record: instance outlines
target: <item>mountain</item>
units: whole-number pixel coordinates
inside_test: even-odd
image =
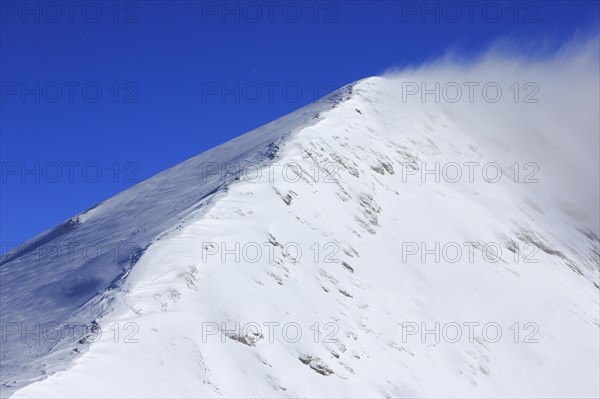
[[[400,397],[459,396],[596,397],[600,394],[599,311],[600,242],[597,223],[574,209],[584,200],[574,196],[572,204],[556,201],[548,190],[547,161],[520,157],[511,144],[482,134],[472,112],[442,101],[406,101],[406,81],[375,77],[355,82],[308,106],[169,169],[80,214],[5,255],[0,263],[1,375],[2,397],[250,397]],[[491,103],[485,105],[503,120],[510,116]]]

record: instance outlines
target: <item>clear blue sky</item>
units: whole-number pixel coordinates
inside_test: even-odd
[[[0,1],[0,6],[0,151],[2,166],[0,205],[0,240],[3,253],[11,243],[20,243],[136,183],[197,154],[292,111],[346,83],[384,72],[387,68],[415,64],[435,58],[450,48],[469,57],[499,38],[507,38],[520,45],[523,52],[551,51],[578,32],[598,31],[598,1],[524,1],[470,2],[352,1],[107,1]]]

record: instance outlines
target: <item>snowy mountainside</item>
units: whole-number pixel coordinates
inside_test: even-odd
[[[347,97],[352,89],[348,86],[322,101],[311,105],[199,155],[133,187],[21,245],[3,256],[0,262],[0,318],[3,324],[3,342],[0,351],[0,362],[3,392],[8,392],[31,378],[41,377],[50,371],[51,365],[41,360],[46,355],[59,356],[58,364],[63,362],[63,357],[72,357],[72,344],[62,351],[64,344],[71,344],[74,336],[83,334],[95,327],[94,320],[104,312],[114,293],[142,254],[151,243],[186,221],[190,214],[196,213],[217,193],[227,190],[229,184],[245,165],[256,165],[275,156],[278,143],[293,131],[311,124],[316,115]],[[54,334],[51,339],[39,339],[46,329]],[[29,329],[33,332],[29,339],[22,337]]]
[[[22,342],[20,334],[11,334],[2,350],[3,389],[16,397],[444,397],[455,396],[598,397],[600,387],[598,226],[579,221],[544,192],[545,164],[518,158],[482,139],[466,117],[443,103],[404,102],[395,82],[382,78],[370,78],[348,86],[331,97],[183,163],[107,201],[40,238],[42,245],[76,239],[86,242],[135,242],[139,249],[114,263],[108,254],[94,265],[60,260],[20,266],[18,252],[0,265],[2,284],[2,323],[32,319],[44,323],[76,320],[97,325],[102,334],[76,342],[62,342],[46,355],[50,348]],[[237,175],[235,167],[207,171],[207,164],[248,161]],[[523,166],[531,161],[539,170],[530,184],[523,183]],[[519,179],[514,174],[514,162],[519,162]]]

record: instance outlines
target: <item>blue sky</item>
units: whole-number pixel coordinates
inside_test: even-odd
[[[524,54],[547,54],[577,35],[598,31],[599,9],[598,1],[499,1],[495,2],[329,1],[76,1],[0,1],[0,6],[0,152],[2,168],[0,198],[0,240],[3,252],[107,198],[167,168],[296,109],[351,81],[385,72],[389,68],[415,65],[438,57],[449,51],[470,58],[499,40],[507,40]]]

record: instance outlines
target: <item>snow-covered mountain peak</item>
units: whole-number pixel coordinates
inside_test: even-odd
[[[515,145],[481,134],[467,106],[441,101],[416,100],[405,91],[414,89],[414,79],[377,77],[358,81],[311,105],[176,166],[104,202],[6,255],[0,266],[2,323],[11,327],[2,336],[2,392],[17,397],[96,397],[317,396],[345,397],[484,396],[598,396],[599,350],[598,287],[600,242],[593,226],[573,217],[548,196],[545,163],[513,150]],[[46,333],[38,343],[22,338],[23,323],[32,331],[61,323],[61,336],[71,338],[65,323],[93,327],[94,332],[78,330],[77,339],[50,340]],[[74,252],[51,258],[43,249],[71,246]],[[99,256],[80,255],[79,248],[100,248]]]

